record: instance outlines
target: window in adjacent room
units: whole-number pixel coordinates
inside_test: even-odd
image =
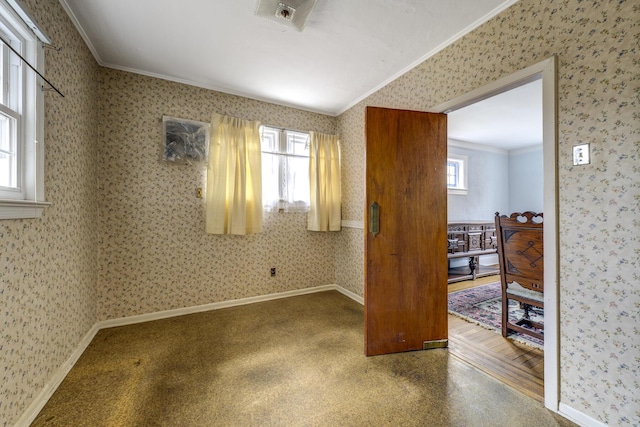
[[[45,35],[38,36],[31,30],[36,27],[29,16],[20,9],[15,9],[5,0],[0,0],[0,36],[5,41],[0,41],[0,218],[30,218],[39,216],[46,205],[44,194],[44,149],[43,144],[44,124],[44,97],[38,82],[37,74],[32,70],[8,47],[7,43],[41,73],[44,72],[44,57],[40,41],[49,42]],[[25,17],[29,21],[30,27],[25,24]]]
[[[309,133],[282,129],[265,126],[261,126],[262,174],[263,196],[263,203],[266,210],[275,211],[282,210],[292,212],[304,212],[309,210],[310,189],[309,180]]]
[[[467,193],[467,170],[466,172],[467,156],[449,155],[447,161],[447,186],[449,194],[466,195]]]

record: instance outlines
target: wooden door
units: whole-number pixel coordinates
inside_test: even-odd
[[[446,115],[429,113],[368,107],[366,111],[366,150],[365,275],[365,351],[367,356],[447,346],[447,260],[446,256],[447,210],[446,167],[447,146],[446,135]],[[379,227],[370,218],[377,213],[370,208],[374,202],[378,205]]]

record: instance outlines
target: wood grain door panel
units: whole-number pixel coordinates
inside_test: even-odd
[[[446,157],[447,153],[446,130],[446,115],[369,107],[366,111],[366,186],[365,243],[365,351],[367,355],[382,354],[423,349],[424,342],[447,340],[447,227]],[[369,233],[369,207],[374,201],[379,205],[379,234]]]

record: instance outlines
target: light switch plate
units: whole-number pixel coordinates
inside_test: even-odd
[[[587,143],[573,146],[573,165],[581,165],[590,164],[590,145],[591,144]]]

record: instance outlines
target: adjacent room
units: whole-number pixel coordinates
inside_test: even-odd
[[[218,1],[0,0],[1,80],[0,123],[0,426],[61,425],[489,425],[634,426],[640,418],[638,355],[638,176],[637,32],[640,10],[634,2],[510,0],[419,1],[255,0]],[[491,245],[501,237],[494,214],[544,212],[544,236],[525,239],[537,250],[544,246],[544,309],[525,301],[529,317],[544,315],[544,350],[525,351],[513,331],[490,330],[450,313],[449,295],[501,282],[505,256]],[[528,87],[542,96],[542,129],[522,129],[533,114],[491,105],[458,122],[457,118],[499,95],[525,100]],[[534,372],[527,380],[479,345],[496,338],[502,357],[520,347],[516,362]],[[471,228],[448,231],[454,224],[484,227],[478,258],[468,256]],[[526,141],[500,141],[494,131],[515,128]],[[486,126],[497,115],[485,140],[476,122]],[[541,112],[533,100],[522,106]]]
[[[530,212],[543,213],[542,80],[538,79],[448,113],[448,160],[450,171],[448,181],[448,292],[449,314],[449,335],[451,351],[488,373],[538,399],[544,400],[544,361],[543,340],[538,337],[518,332],[505,331],[506,337],[495,335],[502,330],[502,305],[501,282],[495,214],[506,215],[516,212]],[[512,300],[508,310],[514,322],[522,321],[524,313],[520,304]],[[543,324],[543,309],[531,310],[528,316]],[[469,322],[479,327],[470,327]]]

